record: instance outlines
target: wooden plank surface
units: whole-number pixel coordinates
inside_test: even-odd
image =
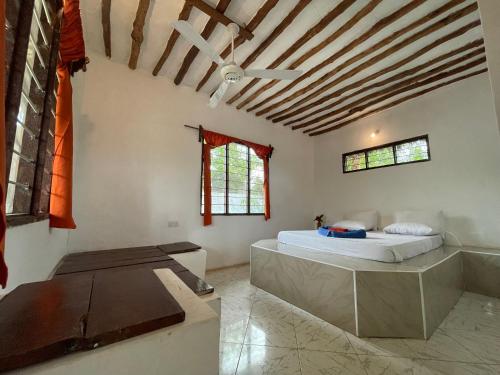
[[[209,294],[214,292],[214,287],[210,285],[189,271],[183,271],[175,274],[197,295],[202,295]]]
[[[198,245],[190,242],[175,242],[177,243],[164,244],[156,246],[167,255],[171,254],[175,254],[195,251],[202,248]]]
[[[118,272],[111,272],[99,273],[95,275],[92,295],[85,338],[88,348],[92,348],[113,343],[128,338],[182,322],[185,318],[185,312],[174,298],[163,285],[154,272],[149,269],[141,268],[134,270],[126,270]]]
[[[91,296],[93,275],[79,275],[64,280],[58,279],[21,285],[0,301],[0,372],[33,364],[57,357],[81,349],[79,340],[82,336],[85,318],[87,314]]]

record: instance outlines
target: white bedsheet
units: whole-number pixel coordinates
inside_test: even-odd
[[[388,234],[381,232],[367,232],[367,238],[363,239],[350,239],[327,237],[321,236],[314,230],[306,230],[304,231],[281,231],[278,235],[278,241],[282,243],[349,256],[354,257],[385,262],[400,262],[440,247],[442,244],[442,239],[440,235],[428,236],[417,236],[393,234]]]

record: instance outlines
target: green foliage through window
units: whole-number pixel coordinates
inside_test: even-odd
[[[264,173],[263,162],[255,153],[252,149],[240,144],[234,143],[212,149],[211,154],[212,204],[212,214],[234,214],[238,215],[259,214],[264,214],[264,194],[263,189]],[[204,181],[202,181],[202,193],[201,212],[204,213],[204,198],[203,187]]]
[[[429,141],[427,135],[405,140],[404,140],[367,149],[351,152],[343,155],[343,171],[345,173],[396,165],[427,161],[430,161]]]

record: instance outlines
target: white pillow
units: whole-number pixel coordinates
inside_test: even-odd
[[[370,210],[372,211],[365,211],[354,213],[347,215],[346,214],[346,219],[350,221],[354,221],[361,222],[364,224],[365,228],[362,229],[369,230],[373,230],[377,228],[378,226],[378,212],[374,210]]]
[[[366,230],[366,227],[364,223],[359,221],[346,220],[342,220],[342,221],[337,222],[332,225],[334,227],[344,228],[350,230],[359,230],[361,229]]]
[[[432,234],[438,234],[442,232],[443,222],[443,215],[442,211],[437,211],[411,210],[404,211],[400,211],[395,213],[395,223],[417,223],[424,224],[432,228]]]
[[[410,223],[400,222],[398,223],[394,223],[387,226],[383,229],[385,233],[394,234],[412,235],[419,236],[425,236],[438,234],[439,232],[435,233],[433,229],[427,225],[419,223]]]

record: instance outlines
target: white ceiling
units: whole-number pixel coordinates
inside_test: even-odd
[[[183,0],[152,0],[145,27],[145,38],[142,45],[138,68],[152,71],[164,49],[172,29],[168,23],[177,19],[184,2]],[[341,0],[313,0],[274,42],[248,68],[264,68],[314,25],[329,11],[339,4]],[[112,0],[111,18],[112,38],[112,60],[120,63],[127,64],[130,52],[131,40],[130,35],[139,0]],[[384,0],[374,11],[341,37],[304,63],[300,68],[305,71],[316,65],[373,26],[377,21],[393,12],[411,0]],[[450,0],[427,0],[426,2],[341,58],[333,64],[325,68],[296,86],[291,92],[307,85],[346,60],[371,46],[396,31],[448,2]],[[395,62],[435,40],[479,18],[479,13],[475,12],[410,45],[340,84],[344,86],[379,70]],[[254,38],[235,50],[235,59],[238,64],[254,51],[296,4],[296,0],[281,0],[254,32]],[[104,55],[101,21],[101,0],[81,0],[82,19],[84,24],[86,48]],[[299,49],[279,67],[284,68],[291,62],[324,39],[337,29],[370,1],[359,0],[333,22]],[[481,37],[483,32],[480,26],[461,36],[446,43],[399,69],[399,71],[405,70]],[[225,14],[240,24],[248,23],[265,0],[232,0]],[[187,51],[192,46],[180,37],[160,73],[173,80]],[[195,88],[211,64],[210,59],[199,53],[181,84]],[[220,52],[229,42],[229,36],[222,25],[218,24],[208,41]],[[400,37],[390,45],[395,44],[453,12],[475,2],[475,0],[467,0],[445,13],[406,35]],[[193,7],[189,21],[200,33],[208,20],[208,17]],[[203,88],[202,92],[209,93],[215,89],[220,81],[219,75],[215,73]],[[251,104],[255,104],[285,86],[286,81],[276,85]],[[245,82],[232,86],[226,100],[245,86]],[[243,99],[268,81],[262,79]],[[355,64],[355,67],[374,55],[373,54]],[[205,0],[215,7],[217,0]],[[380,80],[388,77],[383,75]]]

